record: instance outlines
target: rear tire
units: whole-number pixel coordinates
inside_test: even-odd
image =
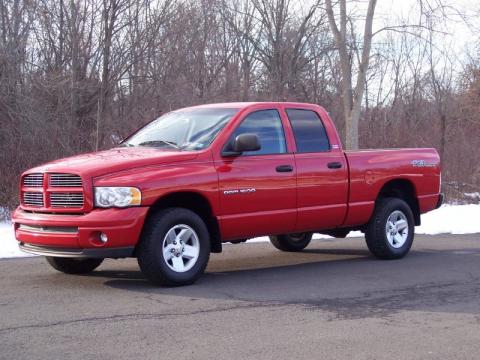
[[[282,251],[293,252],[297,252],[303,250],[307,246],[308,246],[312,238],[313,233],[299,233],[295,234],[289,234],[274,236],[270,236],[270,242],[278,249]]]
[[[371,253],[378,258],[383,259],[398,259],[404,257],[409,251],[412,245],[414,237],[414,217],[412,211],[409,206],[404,200],[396,198],[385,198],[379,200],[376,205],[373,215],[365,231],[365,237],[367,245]]]
[[[47,256],[46,259],[49,264],[56,270],[68,274],[82,274],[89,273],[96,269],[104,260],[103,258],[73,258],[53,257]]]
[[[138,263],[142,272],[148,280],[155,284],[163,286],[180,286],[194,283],[204,272],[210,256],[210,240],[208,230],[204,222],[196,213],[184,208],[168,208],[151,215],[146,223],[136,252]]]

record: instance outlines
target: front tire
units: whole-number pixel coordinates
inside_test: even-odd
[[[409,251],[412,245],[414,237],[414,219],[412,211],[408,204],[404,200],[396,198],[385,198],[379,200],[376,205],[374,213],[365,231],[365,237],[368,248],[373,255],[381,259],[398,259],[404,257]]]
[[[137,259],[141,270],[148,280],[155,284],[165,286],[178,286],[192,284],[203,274],[210,256],[210,243],[208,230],[204,222],[196,213],[184,208],[169,208],[151,215],[145,226],[137,251]]]
[[[308,246],[312,238],[313,233],[298,233],[294,234],[289,234],[274,236],[270,236],[270,242],[278,249],[282,251],[291,252],[297,252],[303,250],[307,246]]]
[[[96,269],[104,260],[103,258],[73,258],[53,257],[47,256],[46,259],[49,264],[56,270],[68,274],[82,274],[89,273]]]

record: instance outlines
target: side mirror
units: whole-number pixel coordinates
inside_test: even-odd
[[[241,152],[252,151],[257,151],[261,149],[261,147],[258,136],[255,134],[242,134],[238,136],[237,136],[233,144],[233,151],[236,152],[243,153]]]
[[[222,156],[237,156],[244,152],[249,151],[257,151],[261,149],[261,145],[258,136],[255,134],[250,134],[246,133],[244,134],[238,135],[232,143],[226,146],[226,147],[222,153]]]

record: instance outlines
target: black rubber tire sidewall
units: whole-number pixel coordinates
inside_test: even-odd
[[[47,256],[46,259],[50,266],[52,266],[56,270],[68,274],[82,274],[89,273],[96,269],[104,260],[103,258],[75,258],[53,257]]]
[[[409,251],[413,243],[415,229],[414,218],[411,208],[409,206],[404,200],[396,198],[385,198],[378,201],[373,215],[365,231],[365,236],[367,245],[372,254],[377,257],[383,259],[398,259],[404,257]],[[388,241],[385,229],[387,220],[390,214],[398,209],[405,214],[408,223],[409,231],[407,239],[403,246],[399,248],[394,248]]]
[[[210,242],[208,230],[203,220],[195,212],[182,208],[168,208],[153,214],[149,217],[145,226],[136,252],[138,262],[143,274],[154,284],[165,286],[178,286],[191,284],[197,280],[203,273],[208,262],[210,254]],[[184,224],[190,226],[197,234],[200,244],[200,253],[196,263],[190,270],[181,273],[173,271],[166,263],[163,257],[163,240],[168,230],[179,224]]]
[[[313,233],[302,233],[304,238],[300,241],[292,238],[292,235],[298,235],[296,234],[287,234],[274,236],[270,236],[270,242],[278,249],[282,251],[293,252],[301,251],[308,246],[312,239]]]

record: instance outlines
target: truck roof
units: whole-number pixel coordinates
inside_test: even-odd
[[[217,103],[205,104],[188,107],[189,108],[233,108],[240,109],[256,105],[271,105],[273,106],[281,104],[282,105],[302,107],[308,105],[312,106],[316,104],[313,104],[294,102],[227,102],[223,103]]]

